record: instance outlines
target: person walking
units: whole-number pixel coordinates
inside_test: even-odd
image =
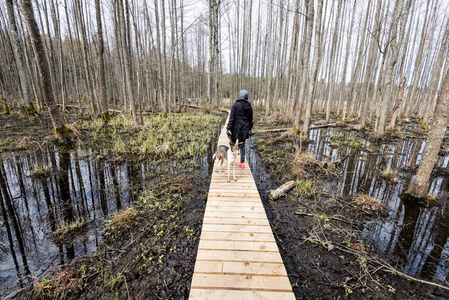
[[[245,169],[245,140],[249,138],[249,133],[252,129],[253,125],[253,112],[251,104],[248,102],[249,94],[246,90],[241,90],[238,94],[237,99],[232,106],[228,124],[227,127],[227,134],[231,142],[231,143],[235,143],[237,139],[241,143],[243,142],[240,147],[240,162],[238,166]]]

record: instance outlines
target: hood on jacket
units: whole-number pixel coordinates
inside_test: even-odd
[[[248,91],[244,90],[242,90],[238,93],[237,100],[248,100],[249,96],[249,95]]]

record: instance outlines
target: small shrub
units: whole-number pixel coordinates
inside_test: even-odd
[[[39,165],[34,165],[34,169],[31,172],[31,176],[38,179],[43,179],[48,177],[50,173],[51,169],[49,165],[45,166],[38,164]]]
[[[86,224],[85,223],[85,219],[84,221],[83,217],[72,222],[67,222],[63,221],[62,223],[58,225],[58,229],[52,234],[55,236],[61,237],[63,236],[80,230],[84,228]]]

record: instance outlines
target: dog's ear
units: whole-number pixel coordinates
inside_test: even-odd
[[[229,143],[232,149],[233,146],[234,148],[235,143],[231,142],[229,142]]]
[[[238,145],[240,148],[242,146],[244,142],[239,142]]]

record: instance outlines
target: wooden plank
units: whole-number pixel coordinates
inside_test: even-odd
[[[211,192],[210,190],[208,195],[212,197],[226,197],[245,198],[260,198],[260,197],[257,191],[243,191],[239,194],[234,191],[225,191],[227,190],[214,191],[212,190]]]
[[[227,250],[252,251],[275,252],[279,252],[276,243],[272,242],[265,242],[243,241],[214,241],[200,240],[199,246],[198,250]]]
[[[247,219],[255,219],[259,218],[262,219],[266,219],[266,214],[263,212],[224,212],[208,211],[205,213],[205,217],[229,217]]]
[[[271,262],[282,263],[281,257],[279,253],[256,251],[235,251],[213,250],[202,250],[198,252],[197,260],[230,261],[256,262]]]
[[[211,180],[211,183],[221,183],[225,184],[229,186],[233,186],[231,184],[227,182],[227,178],[221,177],[215,177],[213,176]],[[247,176],[245,177],[239,177],[237,182],[239,183],[243,183],[245,184],[254,182],[254,179],[251,177]],[[236,182],[232,183],[235,184],[235,183]]]
[[[252,207],[243,206],[237,207],[233,206],[217,205],[210,204],[206,206],[206,211],[214,211],[233,212],[265,212],[264,208],[262,207],[250,206]]]
[[[228,274],[250,274],[257,275],[280,276],[287,276],[287,274],[284,265],[280,263],[259,263],[237,262],[229,262],[203,261],[199,261],[195,266],[195,273],[205,273]]]
[[[266,226],[242,225],[223,225],[207,224],[203,224],[203,230],[207,231],[226,232],[253,232],[268,233],[272,233],[271,228],[272,227]]]
[[[212,200],[208,200],[207,203],[208,205],[217,206],[217,205],[222,206],[244,207],[259,207],[263,208],[263,207],[262,203],[241,201],[228,201]]]
[[[240,202],[252,202],[261,203],[260,198],[253,197],[249,198],[248,197],[244,198],[238,197],[239,196],[229,197],[221,197],[213,196],[209,194],[208,197],[208,201],[211,200],[223,201],[236,202],[236,201]]]
[[[262,218],[258,219],[252,219],[221,217],[205,217],[203,221],[203,224],[237,224],[244,225],[242,224],[253,225],[260,225],[269,226],[269,222],[265,219]]]
[[[190,292],[190,298],[195,300],[200,299],[209,299],[232,300],[240,299],[251,300],[294,300],[295,298],[292,292],[284,292],[262,291],[234,290],[218,289],[209,289],[193,288]]]
[[[262,291],[279,291],[288,292],[292,290],[289,282],[285,277],[271,276],[243,275],[219,274],[197,274],[195,273],[192,280],[191,288],[199,288],[204,287],[213,288],[244,289],[256,289]]]
[[[257,190],[257,186],[254,183],[237,181],[238,182],[230,184],[226,182],[214,182],[213,188],[225,189],[233,189],[238,191],[242,189],[248,190],[252,189],[253,190]]]
[[[253,233],[231,232],[209,232],[203,230],[200,239],[211,240],[223,240],[246,241],[261,241],[274,242],[275,240],[271,233]]]

